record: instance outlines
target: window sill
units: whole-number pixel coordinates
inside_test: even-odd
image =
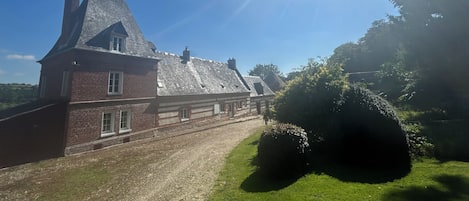
[[[110,132],[112,133],[101,133],[101,138],[109,137],[114,135],[117,133],[113,132]]]
[[[122,93],[108,93],[109,96],[118,96],[122,95]]]
[[[119,131],[119,134],[122,134],[129,133],[133,130],[131,129],[123,129]]]
[[[181,122],[185,122],[191,120],[188,118],[183,118],[185,119],[181,119]]]

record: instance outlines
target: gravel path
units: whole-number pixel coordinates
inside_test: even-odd
[[[132,186],[130,192],[123,200],[205,200],[210,192],[219,172],[223,166],[226,156],[239,142],[247,137],[263,125],[262,120],[252,120],[245,122],[232,124],[180,137],[173,139],[182,141],[184,145],[177,149],[177,151],[172,151],[168,156],[149,164],[147,169],[141,172],[147,175],[140,181],[140,185]]]
[[[159,140],[143,140],[112,147],[97,151],[13,167],[0,170],[0,201],[7,200],[63,200],[63,194],[72,195],[66,200],[134,200],[138,201],[149,200],[167,201],[176,200],[206,200],[229,152],[241,141],[263,126],[262,119],[242,119],[216,123],[209,126],[199,127],[184,131],[191,133],[170,138]],[[86,174],[93,174],[97,171],[102,171],[108,176],[104,183],[93,180],[85,180],[85,186],[78,177],[82,177]]]

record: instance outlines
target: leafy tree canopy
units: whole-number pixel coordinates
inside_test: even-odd
[[[281,75],[282,75],[277,65],[271,64],[257,64],[257,65],[247,73],[252,76],[257,76],[261,77],[264,81],[268,74],[273,73],[282,77]]]
[[[373,90],[377,91],[396,100],[405,100],[417,106],[438,107],[456,111],[464,107],[464,102],[469,101],[469,96],[463,94],[469,94],[469,84],[467,84],[467,76],[469,72],[469,25],[465,19],[469,19],[469,1],[463,0],[444,1],[440,0],[390,0],[399,10],[400,16],[389,16],[388,19],[375,21],[365,35],[355,43],[347,43],[337,47],[328,62],[330,63],[343,64],[344,72],[354,72],[379,71],[377,81],[373,80]]]

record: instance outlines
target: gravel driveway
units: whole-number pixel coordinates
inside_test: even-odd
[[[148,165],[148,169],[142,171],[144,178],[136,183],[140,185],[132,185],[128,194],[123,200],[205,200],[209,193],[224,163],[226,155],[242,140],[247,137],[264,124],[259,120],[251,120],[245,122],[232,124],[200,132],[171,139],[171,141],[175,140],[178,148],[174,150],[170,149],[167,156]]]
[[[53,178],[62,171],[72,171],[76,168],[98,167],[112,173],[112,178],[88,192],[81,192],[76,200],[202,200],[206,200],[215,181],[224,163],[226,155],[242,140],[264,125],[261,119],[255,119],[239,122],[239,120],[226,123],[217,127],[193,132],[188,134],[161,140],[147,140],[130,143],[98,151],[56,159],[36,164],[29,164],[8,169],[0,170],[0,200],[33,200],[37,198],[44,198],[48,188],[47,184],[51,188],[62,180]]]

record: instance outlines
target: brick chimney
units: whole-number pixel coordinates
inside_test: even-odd
[[[80,0],[65,0],[64,11],[62,29],[62,31],[60,39],[60,44],[64,44],[68,39],[72,31],[74,25],[74,21],[73,16],[75,11],[79,8]]]
[[[190,51],[186,45],[184,52],[183,50],[183,55],[182,57],[183,63],[188,63],[186,62],[190,61]]]
[[[237,68],[236,64],[236,60],[234,58],[230,58],[229,60],[228,58],[228,68],[234,70],[238,69]]]

